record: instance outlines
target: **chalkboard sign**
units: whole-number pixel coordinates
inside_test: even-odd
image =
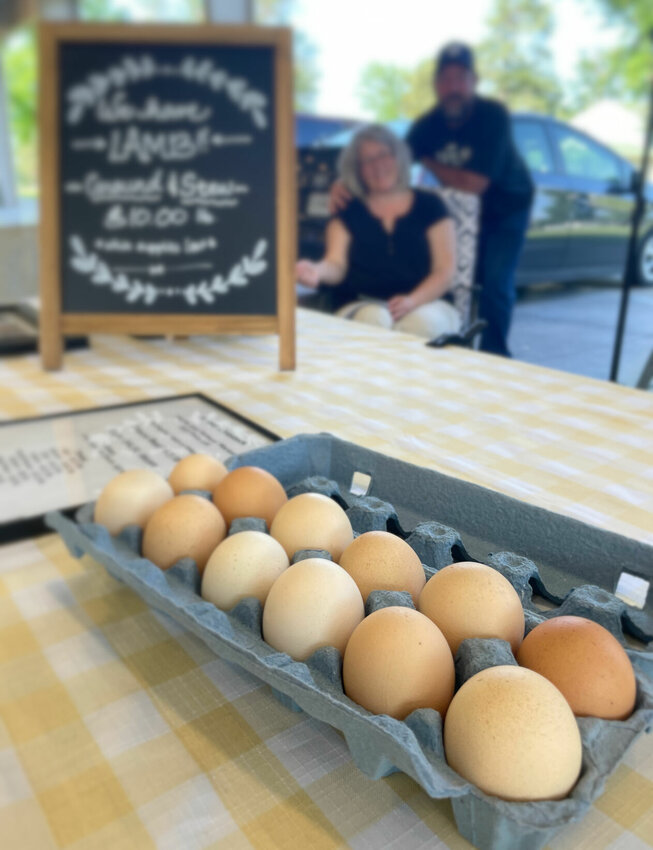
[[[78,24],[43,24],[41,28],[41,243],[42,355],[45,368],[60,368],[62,334],[98,331],[143,333],[280,332],[281,368],[294,367],[294,200],[289,30],[253,27],[186,27]]]

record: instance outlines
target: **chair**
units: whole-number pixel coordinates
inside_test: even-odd
[[[478,239],[480,204],[479,196],[449,188],[440,187],[433,190],[442,198],[453,220],[456,237],[456,268],[451,291],[454,305],[461,317],[461,330],[456,334],[444,334],[426,344],[430,347],[443,347],[447,345],[457,345],[467,347],[474,347],[476,340],[488,323],[484,320],[479,320],[476,316],[478,292],[481,288],[474,284]]]

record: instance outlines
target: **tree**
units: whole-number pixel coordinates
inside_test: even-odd
[[[479,74],[485,91],[502,99],[513,109],[531,110],[555,115],[561,108],[563,96],[562,87],[555,74],[550,44],[554,28],[554,16],[546,0],[495,0],[493,8],[487,20],[488,36],[477,47]]]
[[[90,20],[131,21],[137,20],[186,21],[201,21],[204,16],[204,7],[203,0],[166,0],[165,4],[157,0],[139,0],[136,13],[134,13],[134,3],[129,0],[79,0],[80,17]]]
[[[403,117],[402,110],[403,101],[409,89],[410,83],[410,71],[394,65],[374,62],[369,64],[363,69],[359,84],[358,93],[361,104],[377,121],[388,121]]]
[[[614,69],[610,51],[603,51],[597,54],[589,55],[583,55],[576,66],[576,73],[564,105],[564,111],[570,115],[575,115],[598,100],[605,98],[624,99],[625,95],[625,88],[624,81]]]
[[[2,56],[8,98],[9,118],[16,170],[18,195],[34,195],[36,191],[36,170],[37,148],[36,119],[37,87],[37,62],[34,26],[23,27],[12,34],[3,45]]]
[[[606,78],[613,78],[622,94],[628,99],[640,101],[647,97],[650,81],[653,47],[649,36],[653,31],[653,3],[649,0],[594,0],[598,7],[603,13],[609,26],[621,28],[621,35],[619,47],[603,52],[597,61],[597,66],[603,70]]]
[[[402,68],[394,65],[375,62],[366,66],[361,75],[358,90],[358,94],[361,105],[379,121],[389,121],[402,118],[413,118],[428,109],[434,102],[432,81],[433,73],[433,59],[425,59],[412,69]]]
[[[294,101],[296,110],[301,111],[310,111],[313,107],[318,88],[319,74],[316,64],[317,48],[304,32],[294,29],[293,36]],[[255,0],[255,18],[258,23],[269,25],[290,25],[296,0]]]

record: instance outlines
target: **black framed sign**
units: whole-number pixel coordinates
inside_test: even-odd
[[[149,468],[167,477],[174,464],[189,453],[203,452],[221,460],[280,439],[276,435],[202,394],[190,394],[0,423],[0,541],[4,542],[45,531],[41,518],[49,510],[73,510],[80,505],[95,499],[108,481],[122,470],[133,468]]]
[[[83,331],[150,334],[231,333],[280,333],[280,368],[294,368],[294,185],[292,128],[291,37],[288,29],[259,27],[130,25],[47,23],[40,26],[41,234],[42,357],[45,368],[60,368],[62,335]]]

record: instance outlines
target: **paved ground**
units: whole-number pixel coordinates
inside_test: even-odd
[[[568,287],[546,286],[531,288],[520,295],[515,310],[510,344],[515,357],[527,362],[606,380],[609,375],[621,292],[617,286],[596,284]],[[636,384],[644,366],[653,349],[653,287],[632,289],[630,297],[619,376],[620,383],[632,386]]]

